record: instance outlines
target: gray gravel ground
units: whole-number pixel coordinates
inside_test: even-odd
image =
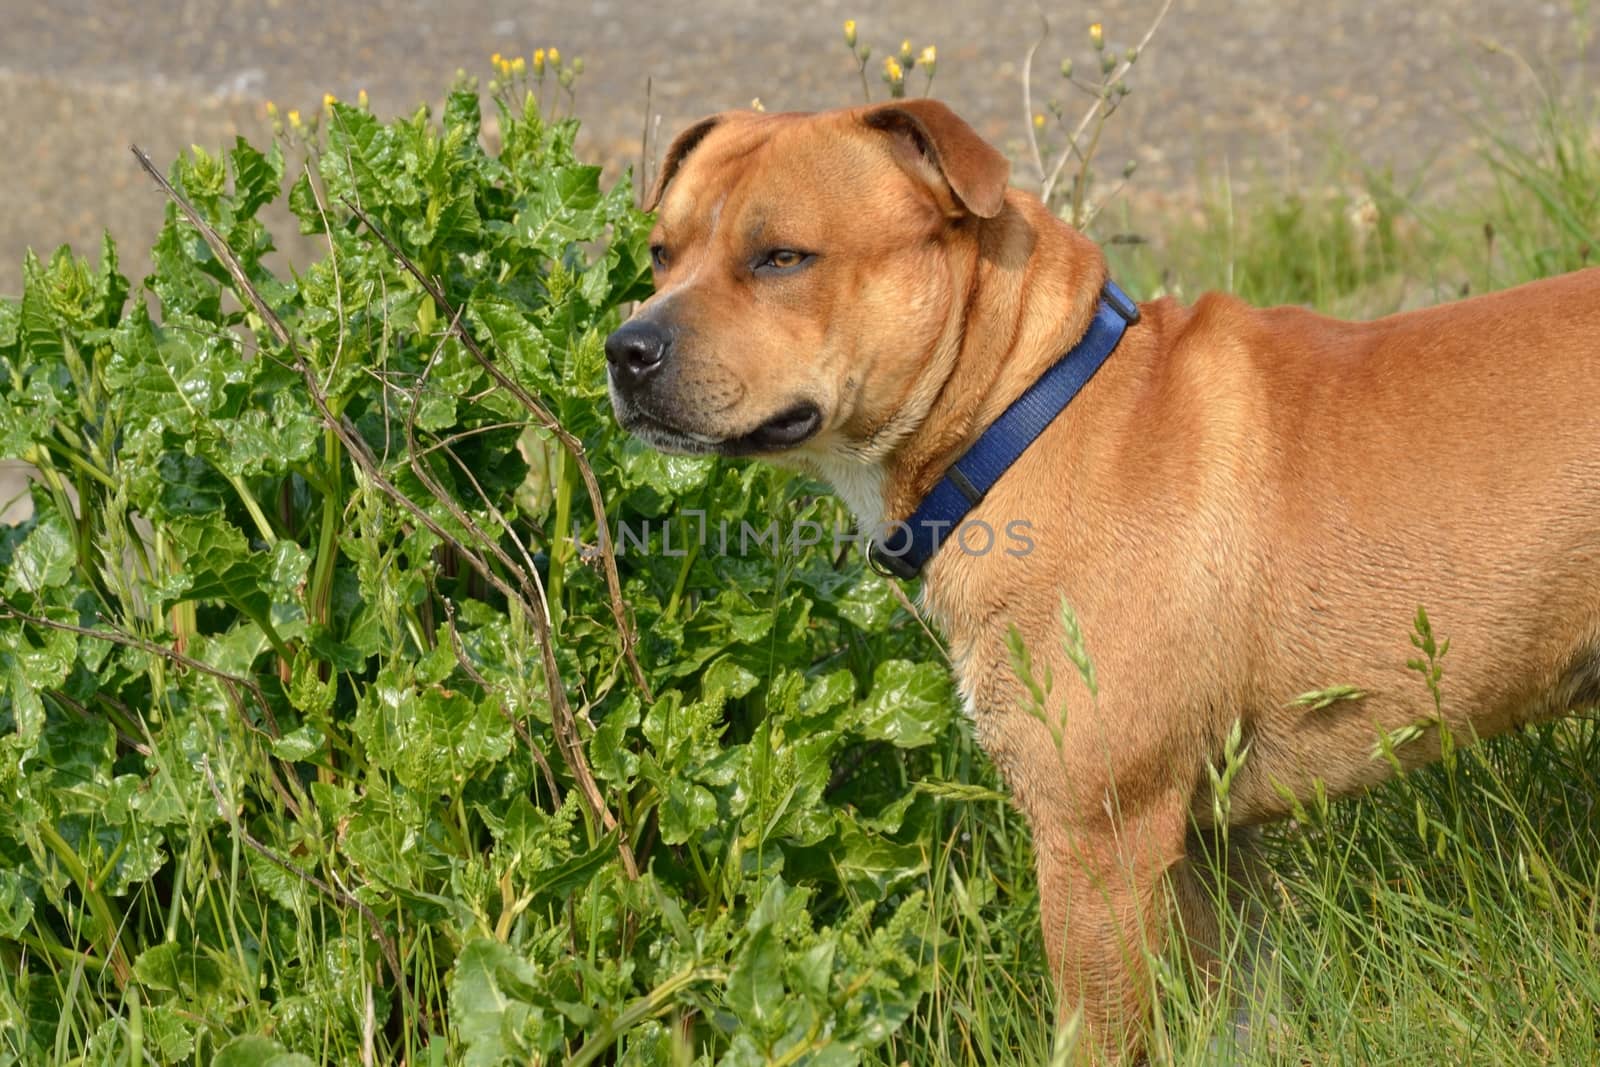
[[[588,63],[579,98],[584,150],[616,167],[637,156],[647,75],[654,79],[654,107],[668,133],[700,114],[761,98],[769,108],[812,108],[855,102],[861,92],[839,28],[851,16],[880,54],[903,37],[939,46],[938,91],[998,142],[1019,143],[1024,129],[1016,72],[1039,23],[1038,7],[1022,0],[995,0],[980,7],[927,2],[781,4],[748,0],[703,0],[691,5],[535,0],[386,0],[325,4],[280,0],[0,0],[0,275],[0,294],[18,290],[23,248],[48,249],[63,241],[91,251],[103,226],[120,238],[134,270],[161,216],[161,200],[126,151],[134,139],[164,161],[189,144],[219,145],[237,133],[266,138],[265,100],[315,110],[325,91],[347,98],[365,88],[379,112],[395,112],[438,97],[458,66],[487,77],[489,53],[523,54],[551,42]],[[1330,145],[1361,162],[1451,180],[1457,162],[1470,156],[1475,123],[1528,79],[1512,60],[1488,54],[1480,42],[1497,41],[1539,67],[1600,69],[1600,44],[1579,55],[1570,4],[1467,0],[1402,3],[1179,0],[1132,77],[1134,91],[1110,132],[1106,160],[1140,159],[1139,191],[1143,196],[1181,195],[1222,174],[1324,181]],[[1088,66],[1085,26],[1099,18],[1115,46],[1134,42],[1160,0],[1109,0],[1050,8],[1054,32],[1040,53],[1038,84],[1057,92],[1059,60],[1069,53]],[[869,73],[878,90],[876,56]]]
[[[18,292],[24,248],[46,252],[63,241],[91,254],[104,227],[123,245],[124,266],[138,279],[163,203],[127,151],[135,140],[163,162],[191,143],[219,146],[240,132],[260,143],[268,136],[265,101],[315,110],[326,91],[348,99],[365,88],[379,113],[408,111],[421,100],[436,100],[458,67],[487,77],[489,53],[524,54],[551,43],[587,61],[578,107],[586,123],[579,147],[615,169],[637,158],[647,75],[665,134],[702,114],[761,98],[769,108],[806,109],[858,102],[860,87],[840,34],[843,20],[853,16],[877,51],[868,74],[878,92],[878,57],[904,37],[939,46],[937,91],[997,142],[1016,149],[1024,131],[1017,70],[1039,26],[1039,7],[1022,0],[995,0],[980,7],[909,0],[791,4],[737,0],[649,4],[604,0],[385,0],[323,4],[285,0],[0,0],[0,295]],[[1524,66],[1484,47],[1490,41],[1561,77],[1600,70],[1600,43],[1579,49],[1573,4],[1506,0],[1425,0],[1409,3],[1179,0],[1131,78],[1134,91],[1109,132],[1103,158],[1115,169],[1131,156],[1141,162],[1133,196],[1181,201],[1209,181],[1265,179],[1320,184],[1342,180],[1337,158],[1451,183],[1469,165],[1480,124],[1512,129],[1532,86]],[[1040,95],[1060,91],[1058,63],[1067,54],[1090,66],[1085,27],[1098,18],[1115,48],[1135,42],[1161,0],[1105,0],[1049,8],[1054,33],[1038,54]],[[0,511],[15,479],[0,469]]]

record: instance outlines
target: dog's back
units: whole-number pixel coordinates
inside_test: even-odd
[[[1257,574],[1243,576],[1253,610],[1238,617],[1249,632],[1231,635],[1247,705],[1238,709],[1255,744],[1234,796],[1234,818],[1252,821],[1285,813],[1279,783],[1306,797],[1314,778],[1338,795],[1387,776],[1388,762],[1373,756],[1379,732],[1410,738],[1397,750],[1406,764],[1425,762],[1440,753],[1432,695],[1407,662],[1417,654],[1408,637],[1419,606],[1427,611],[1439,638],[1451,641],[1444,682],[1444,720],[1460,739],[1488,736],[1600,695],[1600,270],[1596,268],[1472,299],[1365,323],[1337,323],[1298,309],[1233,309],[1231,335],[1248,352],[1250,389],[1243,475],[1227,489],[1248,521]],[[1366,696],[1311,711],[1292,702],[1310,688],[1356,687]]]

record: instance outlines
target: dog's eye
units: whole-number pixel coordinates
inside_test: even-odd
[[[814,257],[810,254],[791,249],[776,249],[766,254],[760,265],[760,267],[780,271],[786,271],[799,267]]]
[[[667,265],[668,259],[666,251],[663,245],[656,244],[651,246],[649,250],[653,266],[658,270],[664,270]]]

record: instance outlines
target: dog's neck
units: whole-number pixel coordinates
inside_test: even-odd
[[[876,536],[888,519],[885,509],[886,470],[881,462],[864,462],[858,457],[844,452],[807,455],[801,465],[803,470],[827,484],[849,509],[856,522],[858,530],[868,536]]]
[[[848,491],[838,479],[832,482],[863,523],[875,517],[874,529],[909,516],[950,466],[1025,391],[1084,334],[1094,314],[1106,273],[1103,254],[1094,242],[1055,218],[1036,198],[1013,191],[1001,214],[974,227],[976,267],[971,271],[966,292],[951,294],[961,308],[936,347],[956,352],[942,380],[935,383],[931,404],[901,445],[879,465],[876,479],[855,477]],[[857,499],[875,480],[878,493],[877,516],[865,515]],[[938,360],[930,353],[930,373],[937,373]],[[986,323],[986,330],[967,329],[973,321]],[[993,328],[1008,323],[1010,330]]]
[[[946,326],[926,354],[924,374],[888,423],[875,427],[867,443],[791,454],[786,461],[829,484],[851,511],[861,532],[875,537],[890,523],[907,518],[946,471],[1006,409],[1082,336],[1094,314],[1107,271],[1098,245],[1055,218],[1036,198],[1013,191],[1003,212],[991,220],[970,220],[969,258],[952,291]],[[986,329],[968,329],[973,320],[985,323]]]

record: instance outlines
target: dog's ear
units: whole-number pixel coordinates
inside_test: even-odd
[[[672,141],[662,162],[651,189],[641,209],[649,213],[657,208],[668,185],[686,158],[714,128],[727,119],[727,112],[704,118],[684,130]]]
[[[933,166],[956,201],[954,206],[980,218],[992,218],[1001,211],[1010,173],[1010,162],[946,105],[927,97],[890,102],[864,109],[860,116],[867,126],[892,134],[916,163]]]

